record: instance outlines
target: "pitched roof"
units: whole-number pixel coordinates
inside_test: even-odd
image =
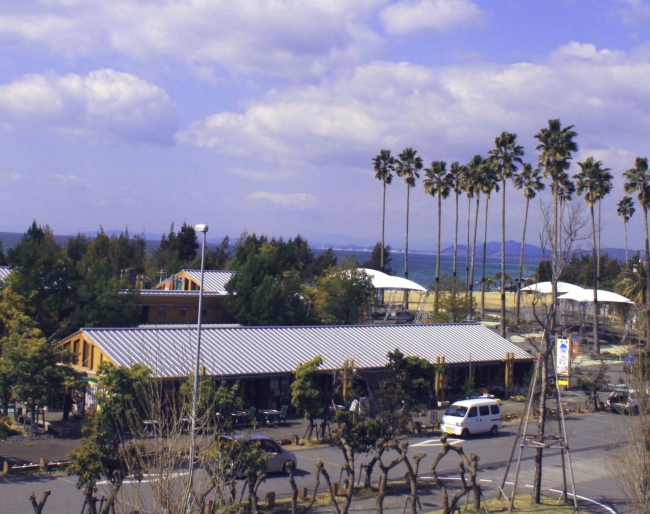
[[[11,267],[7,266],[0,266],[0,281],[2,281],[6,280],[8,276],[11,272]]]
[[[318,355],[323,356],[323,369],[340,369],[345,359],[354,359],[355,365],[361,369],[384,368],[387,362],[387,353],[397,348],[406,355],[416,355],[435,363],[437,356],[444,356],[447,364],[474,362],[497,362],[503,360],[507,352],[513,352],[516,360],[531,360],[531,356],[491,330],[479,324],[442,324],[438,325],[399,325],[395,326],[375,325],[351,326],[271,327],[206,328],[201,331],[201,364],[210,376],[245,376],[290,373],[300,364]],[[183,327],[160,330],[129,328],[100,329],[92,328],[81,329],[98,347],[119,365],[146,364],[160,377],[177,377],[187,375],[194,367],[196,327]]]
[[[232,277],[234,273],[233,271],[217,270],[205,270],[204,275],[203,286],[204,292],[208,292],[223,295],[228,295],[225,286]],[[165,280],[172,280],[184,276],[188,277],[199,286],[201,282],[201,271],[192,269],[184,269]],[[155,286],[157,290],[161,290],[164,286],[165,281],[163,281],[159,284]]]

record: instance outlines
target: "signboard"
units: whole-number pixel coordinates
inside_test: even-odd
[[[559,339],[558,337],[556,348],[556,371],[558,375],[569,375],[570,355],[569,345],[570,339]]]
[[[561,386],[569,386],[569,380],[567,379],[558,379],[557,384]]]
[[[635,363],[635,359],[633,355],[629,353],[625,359],[625,363],[629,365]]]

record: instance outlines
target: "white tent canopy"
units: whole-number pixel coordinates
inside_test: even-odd
[[[416,283],[410,280],[403,278],[388,275],[376,270],[364,268],[357,269],[366,273],[372,280],[373,286],[377,289],[391,289],[412,290],[426,292],[427,289]]]
[[[569,292],[558,297],[558,299],[567,300],[572,300],[580,302],[594,302],[594,293],[593,289],[582,289],[582,291],[577,291]],[[597,299],[599,303],[625,303],[632,304],[633,302],[627,298],[621,295],[609,291],[601,290],[597,290]]]
[[[549,281],[545,282],[541,282],[530,285],[521,289],[521,292],[529,293],[533,293],[548,294],[552,293],[552,283]],[[557,293],[570,293],[574,292],[579,293],[586,290],[578,286],[564,282],[557,281]]]

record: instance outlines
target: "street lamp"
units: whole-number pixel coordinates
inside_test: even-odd
[[[204,224],[199,224],[194,226],[195,232],[203,234],[202,242],[201,263],[201,272],[199,294],[197,325],[197,333],[195,362],[192,406],[190,436],[188,480],[187,511],[191,511],[191,500],[193,480],[194,457],[195,451],[195,434],[199,384],[200,351],[201,333],[202,309],[202,303],[204,280],[204,267],[205,257],[206,235],[208,231],[208,226]]]

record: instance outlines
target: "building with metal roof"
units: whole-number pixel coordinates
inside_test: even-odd
[[[192,269],[184,269],[155,286],[156,290],[196,291],[200,289],[201,279],[201,271]],[[233,271],[219,270],[205,270],[203,281],[204,293],[208,292],[224,296],[228,294],[226,290],[226,285],[230,280],[234,273]]]
[[[465,379],[470,369],[478,384],[503,384],[507,361],[514,365],[509,368],[521,376],[530,368],[533,357],[488,328],[478,324],[425,324],[419,325],[305,326],[277,327],[241,327],[203,328],[201,334],[201,365],[207,375],[224,380],[265,380],[267,389],[278,383],[285,391],[277,396],[286,396],[293,371],[299,365],[319,355],[323,357],[323,371],[342,369],[345,361],[353,361],[356,369],[364,373],[383,371],[388,363],[387,354],[397,349],[407,356],[417,356],[434,363],[444,363],[446,369],[451,370],[448,381],[459,386]],[[119,366],[130,366],[137,363],[147,365],[159,379],[177,380],[187,376],[194,368],[196,326],[159,329],[148,328],[84,328],[59,343],[77,355],[75,369],[93,376],[100,363],[107,361]]]
[[[7,266],[0,266],[0,281],[5,281],[11,272],[11,267]]]

